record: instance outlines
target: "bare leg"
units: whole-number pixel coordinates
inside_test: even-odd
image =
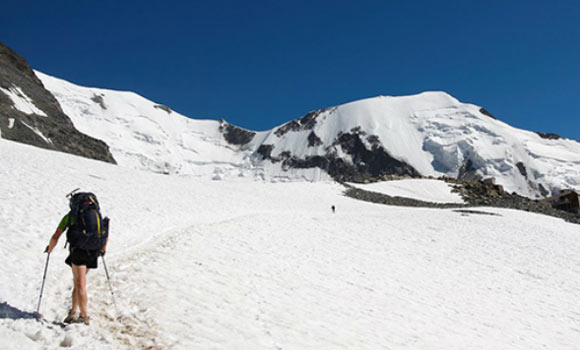
[[[79,304],[77,296],[77,291],[76,287],[73,286],[72,297],[72,304],[71,309],[69,314],[72,315],[76,314],[77,311],[79,307]]]
[[[86,289],[86,278],[87,270],[86,266],[82,265],[76,265],[72,265],[74,280],[74,288],[73,292],[76,296],[76,298],[73,295],[73,307],[76,299],[77,305],[80,307],[80,317],[88,317],[87,305],[88,299]]]
[[[72,301],[71,309],[70,310],[68,315],[65,319],[64,323],[70,323],[77,312],[79,307],[79,303],[77,295],[77,289],[75,285],[75,270],[73,270],[71,265],[71,270],[73,273],[73,288],[71,297]]]

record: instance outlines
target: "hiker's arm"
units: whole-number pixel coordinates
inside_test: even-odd
[[[67,213],[61,220],[55,232],[52,236],[49,242],[49,244],[44,251],[50,254],[56,245],[61,235],[68,227],[70,222],[69,217],[70,219],[70,213]]]
[[[45,251],[46,252],[50,254],[58,242],[59,239],[64,230],[57,228],[57,229],[54,234],[53,234]]]

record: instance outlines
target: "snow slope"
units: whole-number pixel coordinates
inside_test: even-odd
[[[351,183],[350,185],[367,191],[371,191],[380,193],[395,197],[402,197],[415,199],[428,202],[439,203],[465,203],[458,193],[451,193],[452,186],[444,181],[428,179],[407,179],[405,180],[387,181],[365,184],[357,184]]]
[[[46,88],[56,97],[64,111],[71,119],[77,129],[83,133],[105,141],[110,147],[111,152],[119,165],[137,169],[143,169],[166,174],[185,174],[208,178],[218,174],[226,174],[234,176],[245,176],[250,174],[252,166],[249,160],[249,153],[225,141],[219,129],[222,122],[215,120],[198,120],[187,118],[168,108],[148,100],[134,93],[102,89],[81,87],[36,71],[37,76],[41,79]]]
[[[72,349],[408,349],[576,349],[580,341],[580,316],[577,253],[580,249],[580,228],[558,219],[524,212],[488,208],[479,210],[498,215],[472,215],[446,210],[392,207],[357,201],[344,196],[340,185],[326,182],[275,183],[251,181],[209,181],[197,178],[168,176],[121,167],[36,148],[0,139],[0,256],[0,348],[52,349],[67,345]],[[117,322],[102,267],[89,274],[89,308],[92,318],[91,326],[48,327],[28,317],[36,306],[46,254],[41,254],[61,216],[67,211],[66,193],[77,187],[97,192],[105,214],[112,218],[112,232],[107,261],[122,319]],[[49,320],[65,318],[71,287],[71,272],[63,263],[66,254],[61,241],[51,256],[41,312]],[[337,207],[336,215],[329,211],[332,203]]]
[[[531,197],[541,197],[567,189],[580,190],[580,142],[564,139],[554,140],[541,138],[538,134],[512,127],[487,115],[480,107],[460,102],[444,92],[427,92],[417,95],[397,97],[383,96],[353,102],[314,112],[305,120],[299,119],[268,131],[256,133],[251,141],[240,145],[231,144],[225,140],[220,128],[224,126],[224,121],[190,119],[133,93],[81,87],[36,71],[48,91],[52,92],[77,128],[82,132],[106,142],[119,165],[171,174],[183,174],[216,179],[243,177],[273,180],[304,179],[318,181],[330,180],[327,166],[300,168],[284,161],[289,158],[305,161],[310,157],[326,157],[325,165],[338,158],[349,164],[361,165],[360,150],[353,153],[347,146],[338,142],[342,134],[358,135],[369,152],[375,152],[374,146],[381,146],[390,156],[411,166],[423,176],[463,176],[466,169],[484,178],[494,177],[508,191]],[[258,152],[261,146],[272,147],[271,159],[266,159]]]
[[[480,107],[460,102],[444,92],[427,92],[416,95],[397,97],[383,96],[361,100],[324,110],[317,116],[314,127],[294,132],[289,132],[280,137],[273,133],[263,143],[275,144],[274,157],[288,151],[300,157],[326,154],[330,150],[344,157],[343,150],[335,145],[337,134],[353,132],[357,127],[362,131],[363,141],[367,143],[367,149],[371,149],[371,136],[377,138],[390,155],[409,164],[424,176],[458,176],[462,167],[470,160],[477,173],[484,178],[493,177],[510,192],[515,191],[523,195],[534,197],[541,193],[540,185],[550,193],[569,188],[580,190],[580,143],[568,139],[550,140],[541,138],[538,134],[512,127],[483,113]],[[296,145],[306,145],[308,136],[313,131],[321,140],[321,146],[296,149]],[[517,166],[521,161],[525,175]]]

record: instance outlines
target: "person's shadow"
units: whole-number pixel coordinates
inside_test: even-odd
[[[6,302],[2,302],[4,303],[0,303],[0,319],[10,319],[14,320],[23,319],[39,319],[39,315],[35,312],[29,312],[23,311],[10,305]]]

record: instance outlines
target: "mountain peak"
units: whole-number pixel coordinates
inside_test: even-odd
[[[45,86],[53,93],[79,130],[106,142],[120,165],[160,172],[217,179],[246,177],[278,181],[298,179],[321,180],[366,181],[392,175],[448,177],[459,178],[493,178],[507,190],[531,197],[544,196],[566,188],[579,190],[580,176],[577,167],[580,162],[580,144],[574,141],[545,139],[534,133],[514,128],[500,121],[490,118],[491,114],[479,106],[461,102],[444,91],[429,91],[407,96],[378,96],[309,112],[301,117],[265,132],[254,132],[217,120],[194,120],[164,108],[140,96],[111,90],[84,88],[39,73]]]

